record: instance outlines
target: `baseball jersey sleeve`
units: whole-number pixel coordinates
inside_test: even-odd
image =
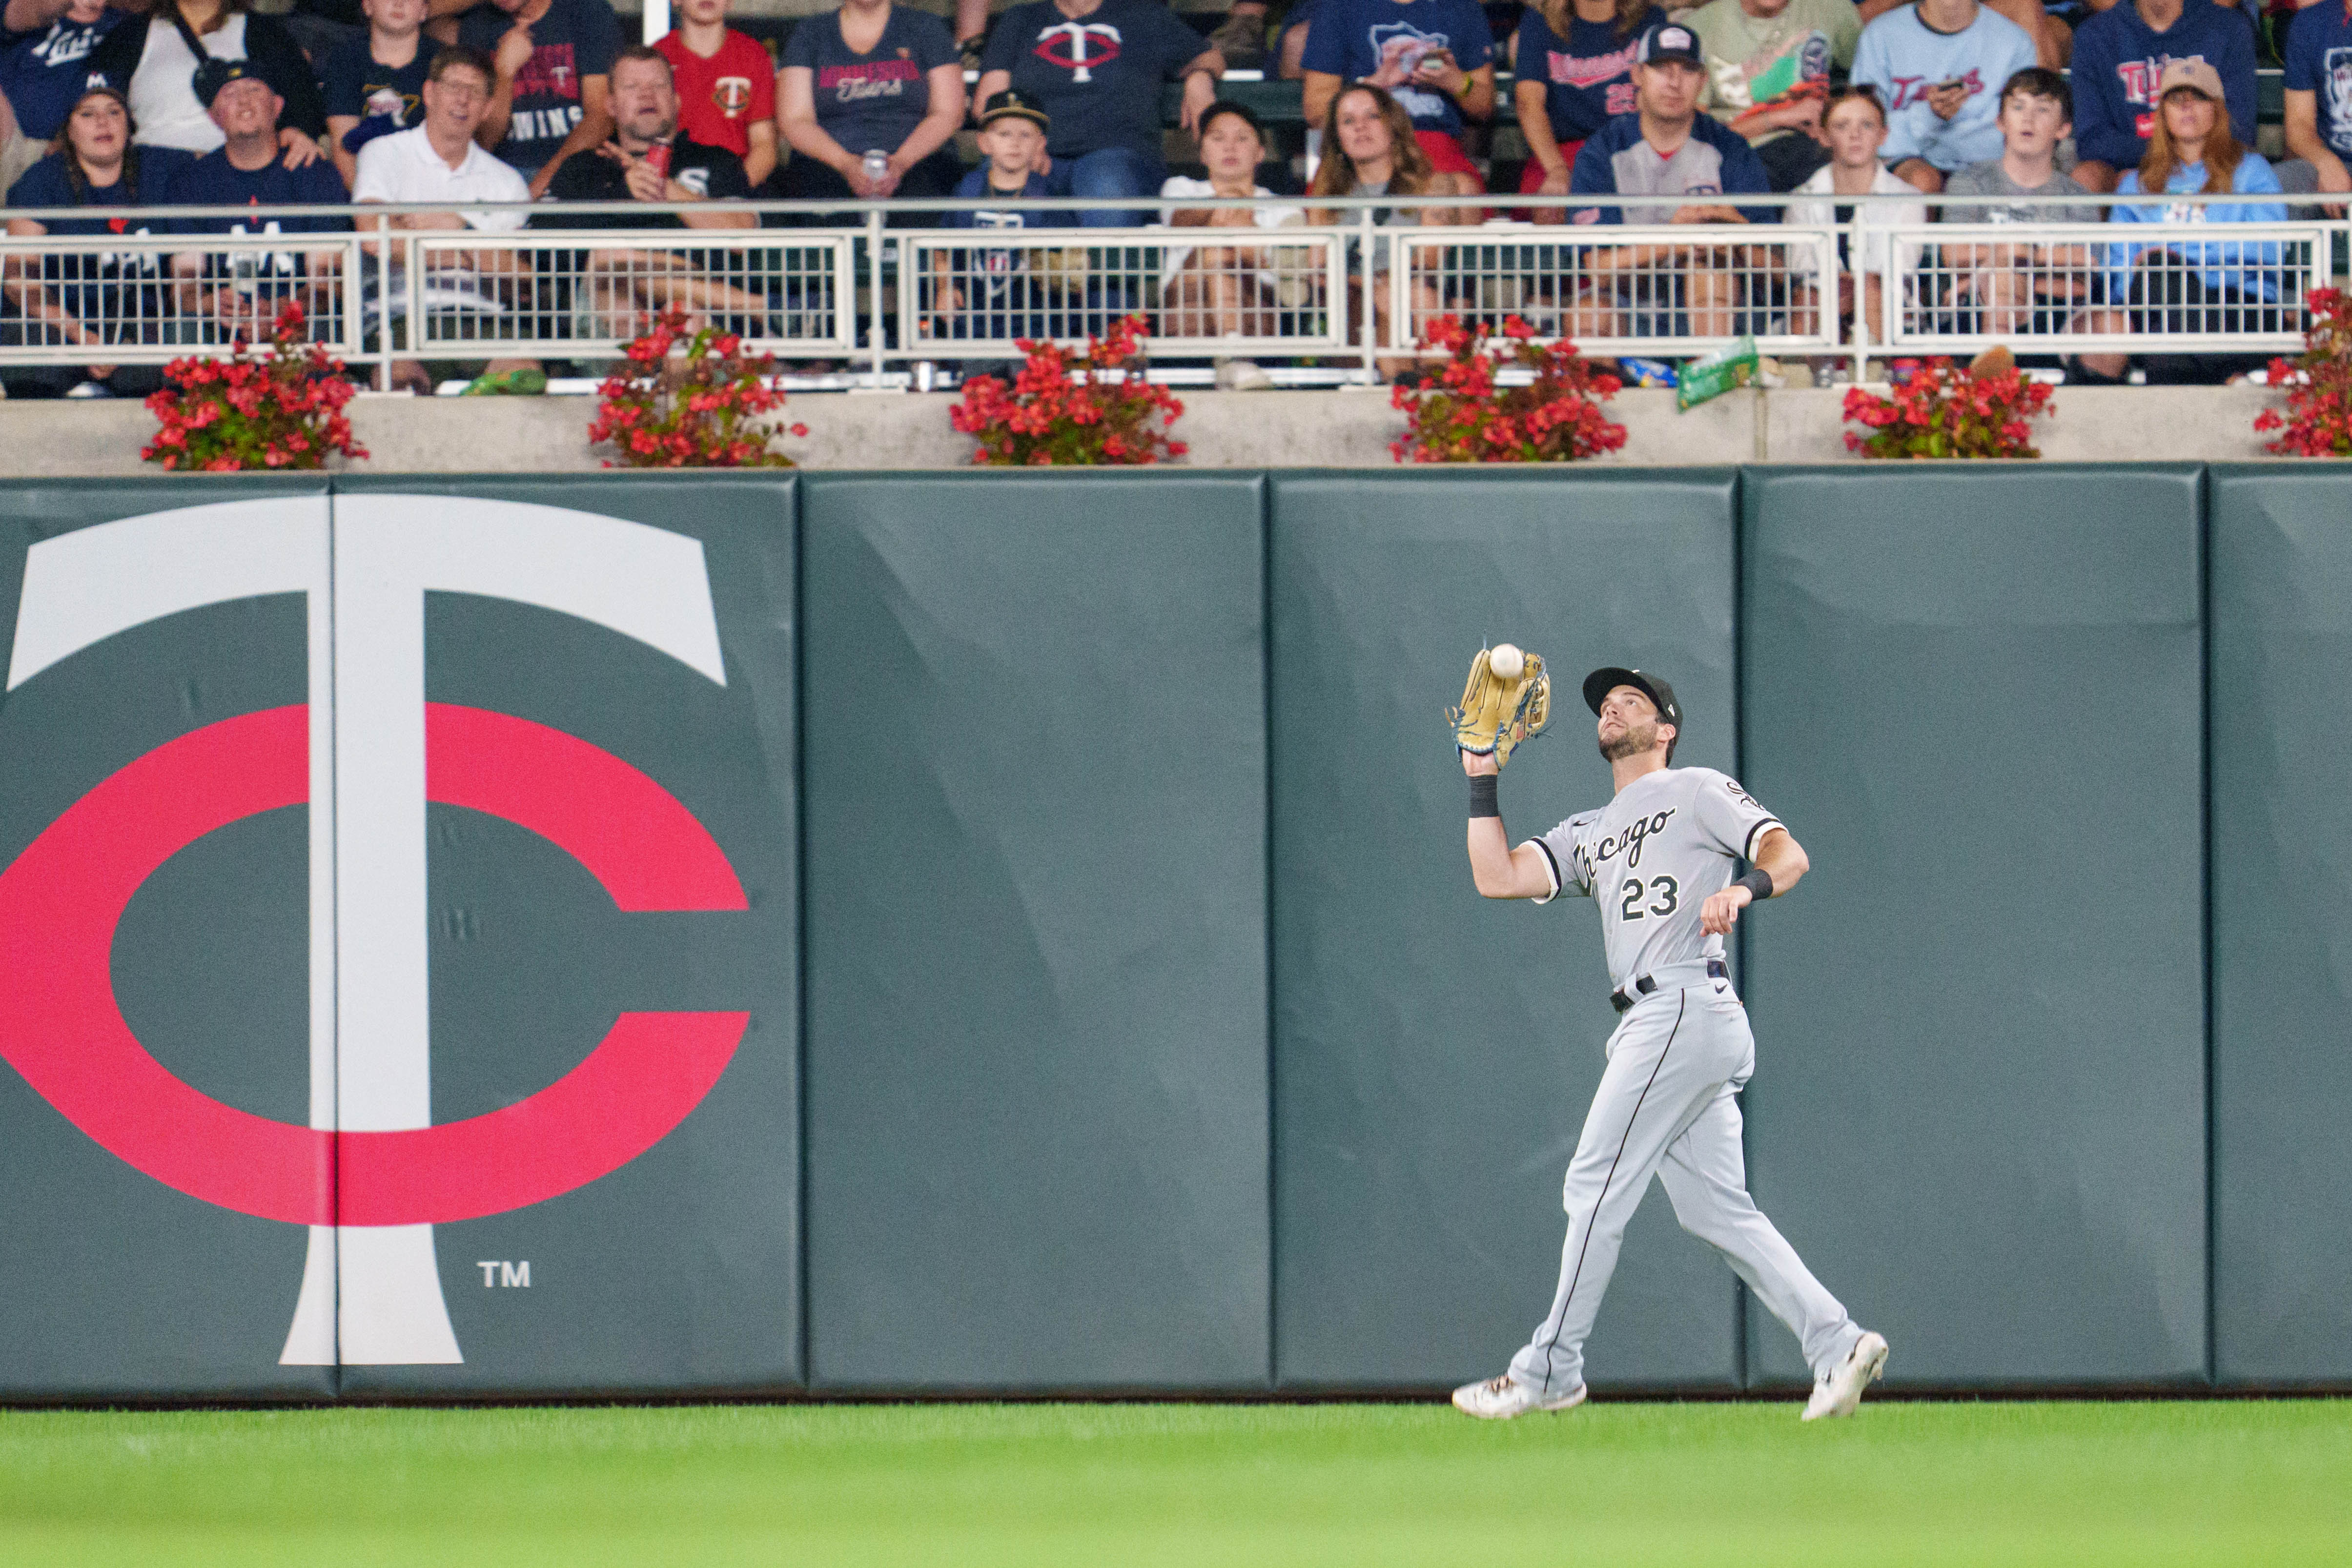
[[[1692,808],[1700,827],[1724,852],[1738,858],[1752,862],[1754,849],[1768,830],[1782,826],[1777,818],[1746,792],[1736,780],[1713,770],[1693,769],[1701,775]]]
[[[1583,862],[1576,852],[1575,837],[1577,830],[1592,820],[1591,813],[1562,821],[1545,834],[1526,841],[1535,844],[1542,854],[1551,891],[1543,897],[1531,901],[1539,905],[1548,904],[1564,894],[1580,896],[1591,896],[1591,882],[1582,870]]]

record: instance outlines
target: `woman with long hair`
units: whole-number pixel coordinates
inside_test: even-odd
[[[1162,335],[1183,338],[1262,337],[1275,335],[1283,284],[1305,279],[1295,272],[1286,277],[1273,247],[1261,243],[1168,246],[1162,253]],[[1200,147],[1207,179],[1171,176],[1161,188],[1162,198],[1255,197],[1260,206],[1176,209],[1168,213],[1171,226],[1230,231],[1268,229],[1298,223],[1303,215],[1297,207],[1264,204],[1274,193],[1255,180],[1267,146],[1255,113],[1237,102],[1219,101],[1203,112],[1200,123]],[[1263,371],[1248,361],[1235,358],[1217,361],[1218,385],[1233,390],[1254,390],[1270,384]]]
[[[323,155],[321,142],[326,131],[324,102],[315,71],[286,26],[277,17],[250,13],[247,0],[158,0],[147,15],[130,18],[109,32],[89,57],[90,72],[121,92],[138,124],[141,144],[175,148],[198,156],[223,146],[225,136],[195,93],[192,78],[205,58],[247,60],[284,100],[279,138],[287,167],[299,167]]]
[[[1566,195],[1575,160],[1584,140],[1613,116],[1635,111],[1632,72],[1643,37],[1664,17],[1652,0],[1540,0],[1524,10],[1510,46],[1517,120],[1530,153],[1518,186],[1521,194]],[[1536,222],[1556,225],[1567,221],[1564,206],[1535,208]]]
[[[1398,101],[1381,88],[1356,82],[1332,98],[1323,126],[1322,155],[1310,187],[1311,197],[1478,194],[1475,181],[1436,169],[1413,133],[1412,121]],[[1375,207],[1373,222],[1380,226],[1440,225],[1476,222],[1475,207]],[[1371,308],[1378,338],[1384,342],[1390,335],[1388,271],[1391,246],[1378,240],[1371,261]],[[1356,240],[1349,240],[1350,331],[1360,325],[1362,280]],[[1416,319],[1434,313],[1440,304],[1437,290],[1427,279],[1416,278],[1412,283],[1412,310]],[[1361,222],[1356,211],[1316,207],[1309,220],[1318,225],[1350,225]],[[1382,374],[1391,379],[1414,364],[1410,357],[1388,356],[1379,361]]]
[[[90,350],[90,363],[11,372],[10,390],[16,396],[144,395],[163,384],[157,366],[120,366],[105,360],[107,344],[162,340],[165,258],[155,251],[11,253],[1,285],[20,319],[5,324],[8,340],[24,346],[71,345]],[[173,176],[189,164],[184,153],[134,144],[135,121],[121,93],[101,85],[85,89],[73,105],[47,155],[27,171],[7,193],[7,205],[19,210],[92,206],[121,209],[159,206],[170,202]],[[121,219],[35,219],[11,215],[6,227],[12,237],[149,233]]]
[[[2086,329],[2093,332],[2240,333],[2278,329],[2280,244],[2214,240],[2109,245],[2106,296],[2113,308],[2088,315]],[[2119,181],[2116,194],[2281,194],[2280,181],[2264,157],[2237,141],[2227,120],[2221,82],[2214,67],[2198,58],[2171,61],[2158,80],[2158,112],[2141,163]],[[2116,204],[2108,215],[2112,224],[2284,223],[2288,214],[2283,200],[2236,203]],[[2147,355],[2145,367],[2150,382],[2217,382],[2265,362],[2261,355]],[[2081,355],[2077,363],[2092,381],[2119,381],[2128,365],[2126,354],[2096,353]]]

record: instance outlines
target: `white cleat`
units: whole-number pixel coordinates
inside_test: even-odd
[[[1455,1407],[1481,1419],[1508,1419],[1533,1411],[1564,1411],[1583,1403],[1587,1396],[1587,1386],[1581,1384],[1567,1395],[1547,1400],[1507,1374],[1461,1386],[1451,1396]]]
[[[1839,1365],[1817,1381],[1802,1417],[1805,1422],[1825,1417],[1842,1417],[1855,1414],[1866,1385],[1881,1376],[1889,1353],[1888,1342],[1875,1332],[1865,1332],[1846,1357]]]

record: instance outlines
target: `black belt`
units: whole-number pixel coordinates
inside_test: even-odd
[[[1618,990],[1611,995],[1610,1001],[1615,1011],[1622,1014],[1631,1009],[1641,997],[1652,994],[1660,988],[1653,976],[1643,976],[1636,978],[1629,988]],[[1727,967],[1722,960],[1706,960],[1706,974],[1710,979],[1728,979]]]

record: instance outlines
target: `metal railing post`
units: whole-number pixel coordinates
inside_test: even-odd
[[[1864,382],[1873,329],[1867,306],[1866,271],[1857,267],[1861,245],[1860,208],[1837,230],[1837,243],[1833,243],[1830,259],[1834,269],[1837,294],[1843,295],[1846,277],[1851,275],[1855,306],[1852,330],[1853,361],[1852,384],[1860,385]],[[1891,301],[1882,300],[1882,314],[1892,308]],[[1883,330],[1884,321],[1877,326]]]
[[[882,246],[884,230],[882,212],[877,208],[866,214],[866,238],[868,248],[869,302],[868,316],[874,390],[880,391],[884,383],[886,352]]]
[[[1377,315],[1374,294],[1376,272],[1373,251],[1375,232],[1374,213],[1370,207],[1365,207],[1358,213],[1360,238],[1359,262],[1361,280],[1360,289],[1362,342],[1362,372],[1366,385],[1377,385],[1380,381],[1377,350]]]

